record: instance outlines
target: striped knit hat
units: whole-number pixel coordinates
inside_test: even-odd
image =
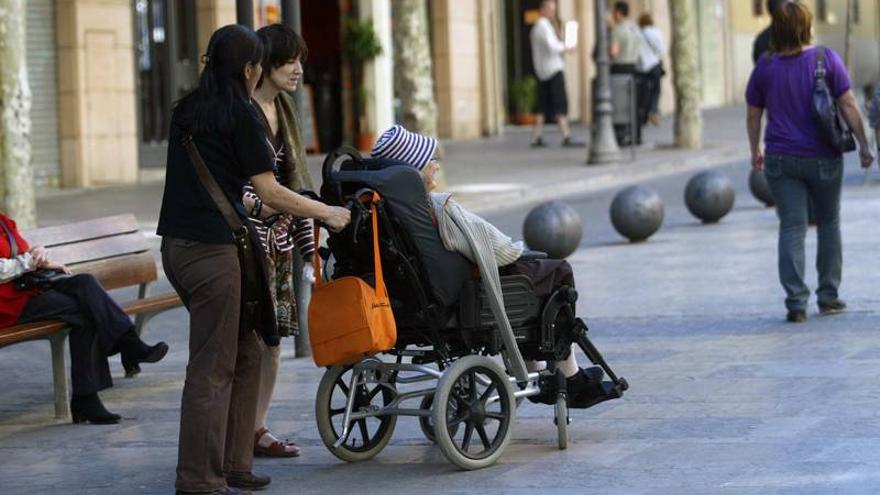
[[[436,139],[409,131],[400,125],[395,125],[383,133],[379,138],[372,149],[371,154],[372,158],[385,158],[397,160],[404,162],[422,170],[434,156],[438,144]]]

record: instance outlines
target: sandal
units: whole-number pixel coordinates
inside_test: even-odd
[[[298,457],[301,453],[301,449],[297,444],[285,440],[283,441],[277,440],[273,442],[267,447],[262,446],[259,442],[262,437],[267,434],[271,434],[267,428],[262,428],[255,433],[254,448],[254,455],[260,457],[277,457],[281,458]]]

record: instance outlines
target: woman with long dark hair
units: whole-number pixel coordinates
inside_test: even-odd
[[[804,281],[805,241],[809,199],[815,207],[818,241],[816,264],[819,278],[816,292],[820,314],[827,315],[843,311],[847,307],[838,294],[842,271],[842,246],[839,217],[844,164],[841,151],[833,147],[814,116],[813,98],[817,74],[822,75],[841,115],[852,130],[859,145],[859,157],[862,167],[868,168],[875,159],[869,146],[858,104],[852,91],[849,74],[840,56],[829,48],[811,46],[812,30],[812,12],[801,2],[786,1],[773,10],[770,30],[772,53],[760,58],[748,82],[746,98],[748,104],[747,127],[754,170],[763,170],[774,196],[780,223],[778,246],[778,268],[780,280],[786,294],[787,321],[796,323],[805,321],[810,290]],[[766,108],[768,115],[765,137],[766,158],[760,147],[761,122]],[[821,59],[824,70],[817,70]]]
[[[211,35],[198,88],[178,102],[172,115],[165,188],[157,233],[162,236],[162,258],[167,277],[181,297],[190,314],[190,353],[182,399],[179,450],[176,486],[179,493],[238,493],[238,489],[253,489],[269,485],[269,478],[252,474],[253,436],[263,346],[254,331],[241,331],[240,314],[242,275],[237,251],[230,228],[201,181],[182,141],[190,135],[206,166],[243,221],[246,217],[241,198],[242,187],[250,180],[263,203],[279,211],[299,217],[317,219],[336,231],[349,222],[349,211],[305,198],[277,183],[273,171],[273,157],[265,139],[264,129],[250,99],[262,72],[263,46],[254,32],[242,26],[232,25],[220,28]]]

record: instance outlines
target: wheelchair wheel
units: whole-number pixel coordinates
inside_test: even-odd
[[[431,416],[420,416],[418,419],[420,428],[425,437],[433,443],[436,443],[436,437],[433,420]],[[422,400],[420,404],[420,409],[429,410],[432,408],[433,400],[433,395],[426,395]],[[456,410],[454,402],[449,404],[447,414],[454,415]],[[451,436],[455,436],[459,425],[453,427]]]
[[[333,448],[333,444],[339,439],[343,429],[343,419],[348,398],[351,392],[349,387],[352,371],[352,367],[333,367],[326,371],[319,384],[316,401],[316,422],[321,439],[330,452],[340,459],[349,462],[357,462],[370,459],[380,452],[390,441],[397,421],[397,415],[386,415],[362,418],[353,422],[347,440],[337,448]],[[357,386],[353,392],[356,396],[352,412],[363,412],[379,409],[391,403],[396,395],[396,391],[392,384],[369,383]]]
[[[489,466],[495,463],[511,440],[516,409],[513,392],[507,375],[497,362],[485,356],[466,356],[454,362],[444,373],[435,392],[431,418],[434,426],[436,441],[447,459],[461,469],[472,470]]]
[[[568,408],[565,396],[560,395],[555,405],[555,416],[554,421],[557,427],[558,439],[558,446],[560,450],[566,450],[568,446],[568,430],[567,428],[570,421],[568,413]]]

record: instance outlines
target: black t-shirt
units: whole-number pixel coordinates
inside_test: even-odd
[[[215,244],[227,244],[233,242],[231,230],[200,180],[181,140],[184,132],[180,124],[180,115],[176,110],[172,116],[169,139],[164,192],[157,231],[158,235]],[[273,169],[273,157],[266,140],[264,128],[252,103],[242,100],[236,100],[232,114],[234,121],[233,132],[226,135],[217,132],[194,135],[194,141],[205,163],[222,189],[236,206],[240,216],[244,217],[244,207],[242,203],[242,188],[250,177]]]
[[[761,32],[756,38],[753,44],[753,54],[752,52],[753,63],[756,64],[761,56],[770,51],[771,35],[769,26]]]

